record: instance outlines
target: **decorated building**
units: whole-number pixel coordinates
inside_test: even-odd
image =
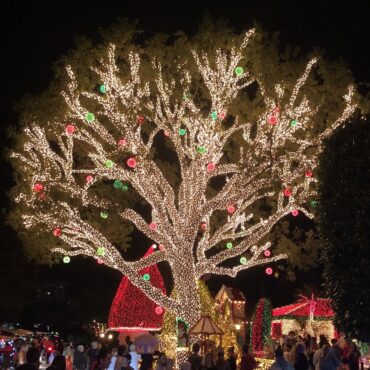
[[[219,291],[215,297],[215,306],[217,313],[231,326],[229,327],[242,337],[240,338],[245,338],[246,332],[246,324],[247,324],[245,311],[246,309],[246,299],[243,293],[240,289],[229,287],[222,285]]]
[[[315,298],[312,294],[311,298],[303,297],[295,303],[285,306],[273,309],[272,314],[271,334],[274,339],[284,334],[287,334],[291,331],[295,331],[299,333],[304,331],[316,336],[323,334],[329,338],[333,338],[337,336],[333,321],[335,314],[332,308],[330,299],[320,298]]]

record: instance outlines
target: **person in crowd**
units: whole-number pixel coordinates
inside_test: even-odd
[[[314,370],[315,368],[315,366],[313,362],[314,355],[318,348],[317,341],[316,337],[311,337],[310,343],[307,356],[308,358],[309,368],[310,370]]]
[[[297,342],[296,338],[295,333],[294,331],[290,331],[288,334],[287,338],[286,338],[284,350],[286,352],[290,352],[293,347],[296,343]]]
[[[37,370],[39,369],[40,361],[40,351],[36,348],[30,347],[32,348],[29,348],[26,354],[26,363],[21,365],[16,369],[18,370]]]
[[[349,370],[359,370],[359,365],[361,354],[357,347],[358,346],[354,343],[351,343],[350,350],[348,356],[348,362]]]
[[[127,335],[125,339],[125,341],[128,349],[129,347],[130,349],[130,345],[133,344],[133,343],[129,335]]]
[[[66,358],[62,355],[56,355],[53,360],[51,364],[46,370],[66,370]]]
[[[122,357],[122,365],[121,370],[133,370],[133,369],[130,365],[131,360],[131,356],[127,353],[125,353]]]
[[[117,347],[113,347],[111,351],[111,354],[109,364],[107,368],[107,370],[114,370],[116,362],[118,349]]]
[[[66,370],[73,370],[73,365],[74,349],[73,344],[71,341],[66,347],[64,351],[63,352],[64,357],[65,355],[66,361]]]
[[[339,367],[340,363],[332,349],[329,344],[324,344],[322,348],[322,355],[319,360],[319,370],[335,370]]]
[[[204,358],[204,362],[202,368],[204,370],[217,370],[217,368],[215,365],[213,356],[212,352],[208,352],[205,356]]]
[[[151,354],[142,354],[141,356],[142,362],[141,360],[140,370],[147,370],[152,369],[153,363],[153,355]]]
[[[77,348],[76,352],[74,353],[73,362],[73,369],[76,370],[86,370],[88,366],[88,360],[86,355],[84,352],[84,346],[82,345],[78,345]]]
[[[200,346],[198,343],[194,343],[192,347],[192,352],[189,356],[187,361],[191,364],[191,370],[200,370],[202,365],[202,358],[199,354],[200,350]]]
[[[111,357],[111,355],[106,345],[101,345],[101,347],[99,351],[98,358],[96,364],[95,370],[104,370],[108,367]]]
[[[258,364],[252,354],[249,353],[249,346],[245,344],[245,345],[242,346],[242,353],[240,366],[240,370],[252,370],[256,368]]]
[[[96,367],[98,360],[99,352],[98,343],[97,341],[93,341],[92,343],[91,341],[91,345],[87,352],[87,354],[89,370],[94,370]]]
[[[180,366],[180,370],[192,370],[192,366],[190,362],[189,361],[185,361],[181,363]]]
[[[134,370],[138,370],[138,365],[141,358],[141,355],[136,352],[136,346],[132,343],[129,348],[129,353],[131,357],[131,361],[130,365]]]
[[[30,347],[28,343],[23,343],[20,348],[18,356],[18,365],[22,365],[26,363],[26,354]]]
[[[126,346],[124,345],[120,345],[118,348],[117,352],[117,356],[114,368],[114,370],[120,370],[122,366],[123,358],[124,355],[127,354]]]
[[[320,362],[321,359],[323,355],[323,346],[326,344],[322,341],[319,342],[319,347],[315,352],[313,356],[313,365],[315,369],[315,370],[319,370]]]
[[[274,353],[275,357],[275,361],[273,363],[270,368],[270,370],[294,370],[293,366],[284,358],[284,353],[281,347],[279,345],[278,347]]]
[[[229,369],[232,370],[236,370],[237,367],[236,360],[235,352],[234,347],[229,347],[227,351],[227,357],[228,355],[227,361],[229,365]]]
[[[225,360],[224,356],[224,352],[223,350],[219,350],[217,356],[216,363],[215,363],[217,370],[230,370],[228,362]]]
[[[329,345],[329,342],[325,335],[321,334],[319,337],[319,347],[322,348],[325,344]]]
[[[308,370],[309,364],[307,358],[305,354],[305,348],[304,344],[299,342],[295,346],[295,359],[293,365],[295,370]]]
[[[172,360],[167,358],[166,354],[164,353],[160,353],[157,364],[156,370],[172,370],[174,365]]]

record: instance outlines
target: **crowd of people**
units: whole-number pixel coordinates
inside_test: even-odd
[[[138,355],[134,344],[128,340],[127,345],[110,346],[95,341],[87,348],[83,345],[74,346],[72,342],[66,345],[55,346],[54,350],[47,356],[47,370],[174,370],[174,359],[168,358],[165,353],[147,354]],[[274,343],[274,360],[269,370],[359,370],[360,353],[354,342],[350,343],[346,338],[332,339],[330,343],[327,338],[322,335],[317,339],[307,334],[303,337],[291,332],[287,336],[283,336]],[[179,364],[180,370],[253,370],[259,366],[259,362],[250,351],[248,345],[243,345],[240,358],[233,347],[228,348],[226,352],[220,347],[217,351],[207,352],[201,357],[201,348],[198,343],[194,343],[187,360]],[[45,346],[38,346],[32,343],[23,347],[19,353],[17,370],[38,370],[40,366],[40,361]]]

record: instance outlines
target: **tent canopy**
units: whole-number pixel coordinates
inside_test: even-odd
[[[220,328],[215,324],[211,317],[207,316],[202,316],[194,326],[190,329],[189,334],[196,335],[196,334],[215,335],[222,335],[224,334]]]

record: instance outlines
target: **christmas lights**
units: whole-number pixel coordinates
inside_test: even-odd
[[[153,60],[154,79],[147,81],[142,80],[139,54],[130,51],[127,59],[128,73],[123,75],[116,64],[115,45],[109,45],[107,56],[92,66],[100,91],[82,91],[72,67],[66,66],[69,82],[62,93],[67,106],[65,116],[53,119],[52,130],[46,123],[32,122],[25,128],[23,149],[11,155],[20,162],[21,182],[28,184],[17,194],[16,201],[24,204],[28,210],[22,219],[27,229],[44,226],[65,244],[51,249],[65,256],[85,255],[97,259],[97,248],[104,248],[104,255],[99,256],[99,261],[127,276],[129,280],[159,306],[172,311],[191,325],[200,317],[200,304],[196,281],[208,273],[236,276],[239,271],[288,258],[285,254],[265,256],[263,252],[272,246],[266,240],[273,226],[281,219],[295,210],[313,218],[309,206],[315,207],[315,171],[324,140],[354,112],[356,106],[353,101],[354,89],[351,85],[345,96],[343,113],[319,132],[312,128],[318,108],[305,96],[303,88],[317,59],[310,59],[303,74],[295,83],[279,84],[267,90],[258,76],[254,76],[242,67],[248,41],[255,34],[252,30],[246,33],[241,44],[228,50],[218,49],[214,56],[194,49],[191,54],[210,98],[210,109],[199,108],[190,93],[192,80],[191,73],[184,64],[178,66],[179,78],[175,80],[163,70],[159,61]],[[141,232],[163,247],[138,261],[127,261],[104,234],[81,217],[81,211],[86,208],[95,209],[105,223],[111,214],[133,223]],[[120,209],[120,206],[98,196],[93,185],[106,181],[129,184],[151,205],[152,215],[150,223],[132,209]],[[265,106],[256,122],[241,123],[237,116],[232,125],[224,129],[222,122],[240,91],[253,83],[258,84]],[[151,150],[157,134],[163,134],[171,141],[177,153],[181,180],[177,194],[153,159]],[[170,264],[177,293],[176,298],[167,296],[140,275],[139,270],[165,260]],[[225,163],[224,149],[231,138],[240,133],[246,144],[240,148],[240,158],[235,163]],[[256,220],[253,209],[263,199],[269,199],[274,206],[269,215]],[[207,185],[217,176],[226,177],[226,184],[212,197],[206,198]],[[228,221],[212,232],[211,218],[215,211],[224,211]],[[91,166],[84,168],[74,154],[80,145],[85,146]],[[148,121],[155,128],[145,140],[141,132]],[[224,263],[239,258],[240,263],[227,268]],[[228,241],[233,242],[232,248],[216,248]],[[39,194],[40,183],[45,191],[42,203]],[[78,175],[86,178],[82,185],[77,179]],[[294,151],[286,150],[288,145],[296,147]],[[43,210],[40,203],[51,204]],[[127,185],[122,185],[122,190],[127,191]],[[201,229],[201,240],[196,240]]]
[[[251,338],[252,351],[258,353],[264,351],[264,346],[267,342],[268,337],[270,333],[271,321],[271,315],[272,311],[270,302],[266,298],[261,298],[258,303],[255,310],[253,317],[252,323]]]

